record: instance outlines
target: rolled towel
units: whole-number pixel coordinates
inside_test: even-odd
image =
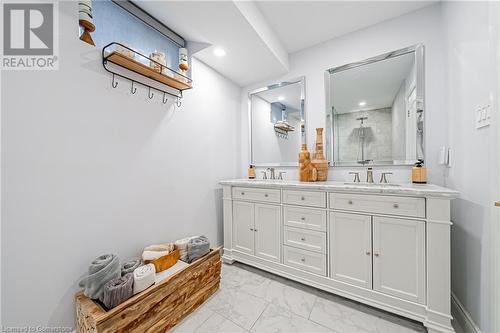
[[[88,275],[79,281],[79,286],[84,289],[84,294],[91,299],[97,299],[101,301],[103,300],[104,285],[111,280],[121,276],[120,264],[118,256],[111,254],[106,254],[98,257],[92,261],[88,269]]]
[[[121,276],[123,276],[130,273],[133,273],[135,269],[142,265],[142,260],[138,258],[137,259],[133,259],[126,262],[122,265],[121,272]]]
[[[141,266],[134,270],[133,275],[134,284],[133,285],[133,293],[134,295],[146,289],[155,283],[155,268],[154,264],[146,264],[148,265]]]
[[[142,260],[144,261],[148,261],[155,260],[161,257],[168,255],[170,253],[167,251],[147,251],[145,250],[142,255]]]
[[[187,238],[180,239],[176,241],[175,240],[175,244],[179,250],[180,258],[182,261],[186,262],[188,261],[188,257],[187,252],[189,240],[191,239],[191,237],[187,237]]]
[[[188,243],[188,262],[190,263],[206,254],[210,251],[210,244],[207,237],[203,236],[198,236],[200,237],[195,237],[190,239]]]
[[[174,244],[172,243],[169,243],[165,244],[159,244],[147,246],[144,250],[145,251],[165,251],[172,252],[175,248]]]
[[[108,309],[110,309],[122,303],[128,299],[133,296],[133,285],[134,281],[133,274],[129,273],[124,276],[117,278],[107,282],[104,286],[104,290],[103,303]]]
[[[169,243],[165,244],[159,244],[147,246],[144,250],[142,256],[143,261],[148,261],[155,260],[159,258],[167,255],[173,251],[175,250],[175,245],[172,243]]]

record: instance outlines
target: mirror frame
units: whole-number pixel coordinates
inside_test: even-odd
[[[325,89],[325,145],[326,157],[331,166],[344,167],[362,167],[391,165],[398,166],[403,166],[412,165],[417,162],[417,158],[409,160],[373,161],[367,164],[363,165],[351,162],[342,162],[334,161],[334,147],[332,144],[334,138],[333,123],[333,117],[330,117],[330,111],[332,104],[332,97],[330,86],[330,78],[332,74],[362,66],[410,53],[414,52],[415,54],[417,96],[416,101],[417,112],[424,112],[423,137],[422,151],[425,159],[426,153],[426,147],[425,132],[426,128],[425,103],[425,49],[423,44],[417,44],[360,61],[332,68],[326,70],[324,75]]]
[[[305,108],[305,75],[297,78],[277,83],[250,91],[248,94],[248,111],[249,133],[249,158],[250,164],[259,167],[271,167],[294,166],[298,166],[298,155],[300,151],[300,146],[297,147],[297,162],[269,162],[255,163],[253,155],[254,155],[254,151],[252,133],[252,105],[251,101],[252,95],[262,92],[298,83],[301,83],[301,108],[302,118],[304,122],[304,132],[302,135],[302,140],[304,144],[306,142],[307,134],[307,122]]]

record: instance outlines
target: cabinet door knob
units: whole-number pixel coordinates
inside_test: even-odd
[[[350,199],[348,202],[349,205],[352,205],[353,203],[352,199],[351,201]]]
[[[256,232],[258,232],[258,230],[256,229],[253,230]]]
[[[368,251],[367,250],[366,255],[370,256],[372,254],[370,253],[372,252]]]
[[[304,262],[307,260],[305,258],[301,258],[301,261]]]
[[[399,208],[399,204],[395,203],[393,205],[394,208]]]
[[[305,217],[301,217],[301,220],[304,221],[305,221]]]
[[[379,257],[379,253],[374,253],[375,258],[376,257]]]
[[[254,231],[254,229],[252,228],[250,228],[250,231]]]
[[[301,200],[304,201],[305,199],[304,195],[303,197],[302,195]]]
[[[245,192],[241,192],[241,195],[245,195]]]
[[[269,195],[266,193],[264,196],[267,198]]]
[[[301,241],[306,241],[306,239],[307,238],[303,237],[302,236]]]

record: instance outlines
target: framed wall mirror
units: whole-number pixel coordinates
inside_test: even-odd
[[[410,165],[424,158],[424,45],[416,45],[362,61],[345,65],[327,70],[325,74],[326,104],[326,128],[325,132],[327,157],[333,166],[393,165]]]
[[[305,77],[278,83],[252,91],[249,95],[250,152],[250,163],[257,166],[297,166],[300,147],[302,140],[305,140],[305,112],[304,108],[305,94]]]

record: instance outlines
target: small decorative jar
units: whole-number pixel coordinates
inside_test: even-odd
[[[157,71],[161,73],[162,71],[162,66],[160,65],[166,66],[166,56],[163,52],[155,50],[154,52],[150,54],[150,58],[154,61],[150,61],[150,67]]]

